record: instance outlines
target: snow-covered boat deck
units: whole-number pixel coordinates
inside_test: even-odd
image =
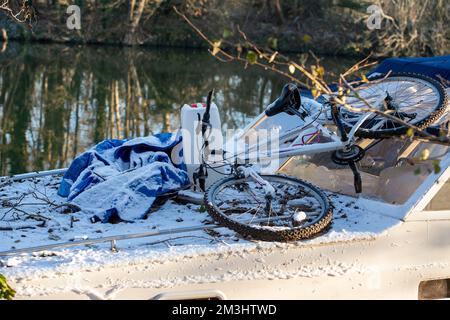
[[[4,199],[0,211],[0,272],[13,278],[44,276],[99,268],[107,266],[133,265],[144,262],[148,264],[163,264],[168,261],[181,260],[201,255],[216,254],[235,254],[260,248],[299,246],[312,246],[360,240],[370,240],[383,235],[389,229],[402,222],[401,212],[394,206],[361,198],[358,199],[340,195],[330,194],[330,199],[334,207],[334,218],[331,228],[324,233],[312,239],[290,243],[276,243],[255,241],[246,239],[226,228],[209,229],[117,241],[118,252],[111,252],[110,242],[65,248],[56,248],[51,250],[3,255],[6,251],[83,240],[91,240],[111,236],[190,227],[205,225],[211,225],[212,221],[201,205],[187,204],[180,204],[170,200],[146,219],[131,223],[108,224],[92,223],[89,215],[82,212],[72,212],[68,207],[63,205],[65,201],[56,194],[61,177],[42,177],[4,184],[0,189],[0,196]]]

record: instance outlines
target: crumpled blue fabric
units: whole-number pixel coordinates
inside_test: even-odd
[[[373,73],[380,73],[385,74],[390,71],[397,72],[406,72],[422,74],[431,77],[440,82],[440,77],[450,81],[450,55],[445,56],[425,57],[415,57],[391,58],[383,60],[369,75]],[[448,83],[442,83],[445,87],[449,87]]]
[[[77,157],[72,163],[62,179],[58,192],[61,197],[65,197],[71,202],[79,206],[82,210],[93,214],[96,220],[108,222],[113,218],[119,218],[125,221],[131,221],[145,217],[156,198],[167,193],[182,189],[190,184],[185,164],[182,160],[182,150],[181,135],[169,133],[163,133],[152,136],[125,140],[112,139],[104,141]]]

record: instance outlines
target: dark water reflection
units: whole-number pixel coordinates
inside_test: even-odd
[[[9,44],[6,50],[0,54],[0,114],[1,124],[0,169],[2,175],[38,170],[64,167],[78,154],[95,143],[107,138],[119,138],[140,136],[177,129],[179,122],[178,108],[183,104],[202,101],[211,88],[216,88],[216,101],[220,109],[224,129],[242,127],[263,110],[265,106],[276,97],[286,80],[280,76],[252,67],[245,70],[241,64],[220,63],[203,51],[139,49],[135,50],[113,47],[70,47],[58,45],[30,45]],[[324,63],[328,68],[337,72],[350,65],[352,61],[329,59]]]

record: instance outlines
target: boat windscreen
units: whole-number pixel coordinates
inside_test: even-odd
[[[445,146],[436,144],[398,139],[395,138],[372,142],[373,147],[369,146],[365,157],[359,163],[363,184],[363,197],[376,199],[391,204],[402,204],[407,201],[428,176],[436,170],[446,168],[439,168],[440,161],[450,149]],[[334,164],[331,159],[331,152],[291,158],[281,170],[282,173],[293,175],[311,182],[328,191],[354,196],[353,175],[348,167]],[[423,160],[423,156],[429,154],[427,160]]]

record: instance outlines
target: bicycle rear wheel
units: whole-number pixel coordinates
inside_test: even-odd
[[[388,111],[392,115],[421,129],[425,129],[441,117],[446,110],[448,101],[447,95],[441,84],[437,81],[424,75],[409,73],[393,73],[386,78],[382,75],[370,78],[370,83],[362,83],[354,86],[359,95],[374,107],[382,111]],[[355,135],[360,137],[376,139],[402,135],[407,132],[408,127],[394,120],[378,115],[374,115],[364,122]],[[361,113],[350,111],[341,107],[341,121],[348,132],[354,126],[361,116]],[[367,104],[355,97],[349,97],[346,102],[354,108],[367,108]]]
[[[208,212],[218,223],[235,231],[244,236],[250,236],[255,239],[270,241],[290,241],[309,238],[324,230],[330,223],[332,219],[332,209],[326,196],[320,189],[304,181],[294,178],[281,175],[261,175],[263,179],[269,182],[276,189],[276,195],[270,202],[270,207],[268,211],[263,187],[251,178],[242,178],[230,177],[220,180],[211,186],[205,194],[205,201]]]

